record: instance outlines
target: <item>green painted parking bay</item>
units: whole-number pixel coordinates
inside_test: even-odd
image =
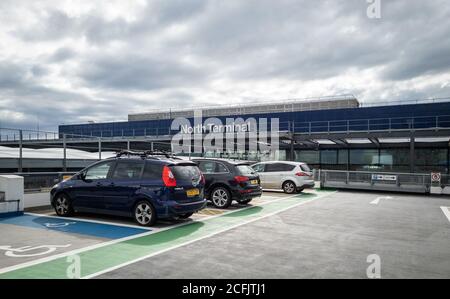
[[[332,192],[321,192],[319,193],[305,193],[255,206],[231,212],[215,217],[193,222],[166,230],[118,242],[79,252],[81,278],[93,277],[102,273],[157,254],[202,239],[279,212],[327,195]],[[0,278],[67,278],[67,270],[70,265],[67,255],[0,274]]]

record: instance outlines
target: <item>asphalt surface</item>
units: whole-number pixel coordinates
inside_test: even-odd
[[[6,224],[0,222],[0,246],[6,249],[0,249],[0,268],[4,268],[16,265],[16,264],[28,262],[47,256],[47,254],[39,254],[45,252],[49,249],[41,246],[47,246],[54,247],[57,249],[52,253],[62,253],[102,243],[109,239],[99,237],[73,234],[68,234],[63,232],[39,229],[35,229],[21,226]],[[7,247],[12,248],[15,256],[10,256],[6,255]],[[25,249],[33,248],[31,250],[20,252],[20,248]]]
[[[401,194],[369,193],[353,191],[342,191],[280,213],[230,230],[225,232],[169,251],[98,276],[98,278],[274,278],[367,278],[367,270],[374,260],[368,261],[368,257],[375,254],[379,256],[381,278],[450,278],[450,223],[442,211],[440,206],[450,206],[450,200],[443,198]],[[379,204],[370,204],[379,197]]]
[[[235,204],[227,211],[208,208],[186,221],[162,222],[143,233],[130,219],[125,218],[84,214],[68,219],[52,218],[53,210],[40,211],[40,215],[30,214],[18,218],[0,219],[0,278],[66,278],[68,264],[66,258],[73,251],[79,252],[82,277],[103,279],[112,278],[360,278],[368,278],[368,274],[379,273],[382,278],[450,278],[450,198],[405,194],[360,192],[356,191],[327,191],[309,190],[300,195],[292,196],[277,192],[265,192],[262,198],[255,200],[249,207]],[[59,245],[53,252],[44,253],[46,245]],[[380,259],[373,273],[374,257]]]

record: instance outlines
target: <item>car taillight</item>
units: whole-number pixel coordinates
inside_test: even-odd
[[[294,175],[302,177],[305,176],[310,176],[306,173],[302,172],[299,172]]]
[[[205,178],[202,172],[201,174],[201,184],[205,184]]]
[[[175,187],[176,185],[176,180],[172,172],[168,166],[164,166],[163,170],[162,177],[163,182],[166,187]]]
[[[245,176],[235,176],[234,179],[237,183],[242,183],[250,180],[249,179],[249,178]]]

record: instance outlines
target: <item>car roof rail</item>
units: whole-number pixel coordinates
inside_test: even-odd
[[[119,158],[125,156],[129,157],[132,156],[137,156],[143,158],[141,159],[151,158],[156,159],[160,159],[156,156],[158,156],[170,159],[177,159],[175,155],[169,152],[163,151],[153,151],[149,150],[145,151],[137,151],[123,150],[116,153],[116,157]]]

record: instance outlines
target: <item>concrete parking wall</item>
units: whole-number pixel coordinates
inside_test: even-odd
[[[24,207],[25,209],[30,208],[41,207],[50,206],[50,196],[49,192],[41,192],[37,193],[26,193],[24,196]]]

